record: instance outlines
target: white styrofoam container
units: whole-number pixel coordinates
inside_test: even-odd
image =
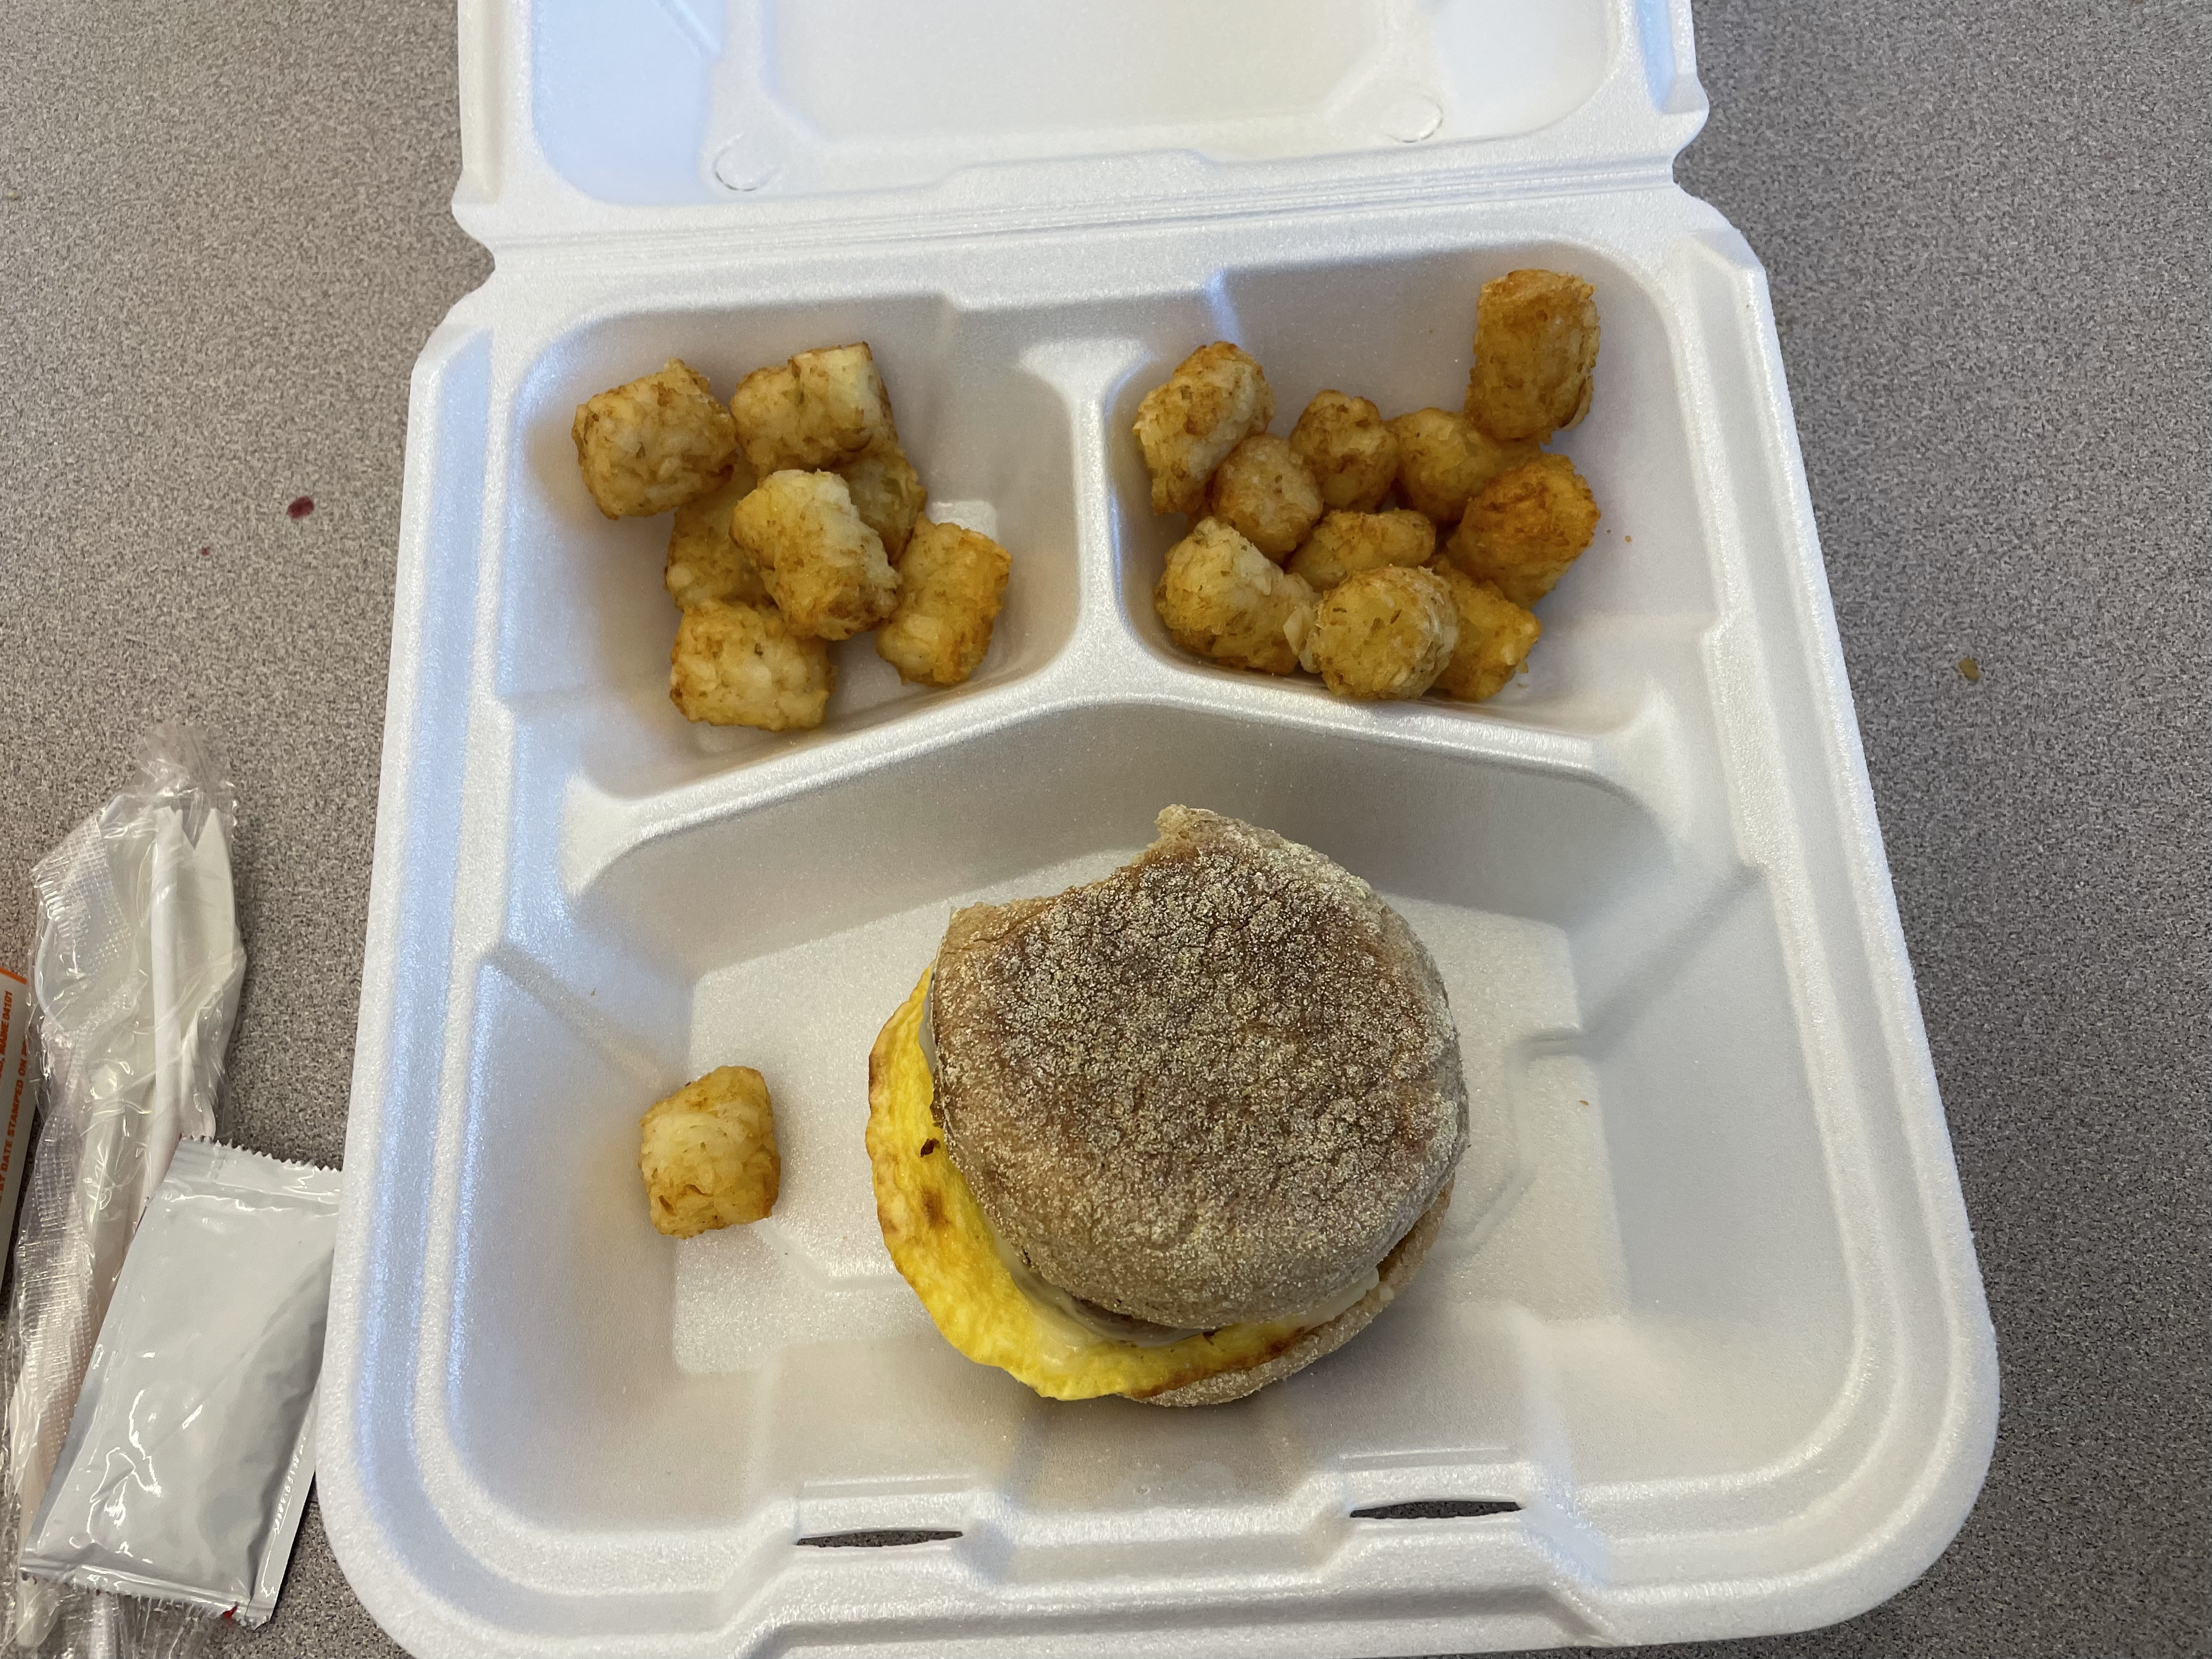
[[[1953,1537],[1985,1470],[1996,1407],[1994,1350],[1861,757],[1759,268],[1738,236],[1670,175],[1704,116],[1684,0],[1133,0],[1050,5],[1006,0],[463,0],[464,225],[495,252],[496,274],[437,331],[416,371],[373,898],[326,1380],[323,1496],[335,1548],[369,1610],[417,1655],[1399,1654],[1765,1632],[1838,1620],[1893,1594]],[[1045,1401],[941,1342],[880,1246],[862,1150],[866,1049],[959,902],[1053,890],[1127,858],[1170,801],[1242,815],[1322,848],[1392,895],[1437,956],[1462,1024],[1474,1108],[1510,1124],[1510,1152],[1463,1176],[1450,1229],[1409,1295],[1343,1352],[1241,1404],[1198,1412]],[[1196,343],[1232,337],[1265,362],[1286,419],[1326,385],[1401,409],[1459,401],[1480,283],[1525,264],[1574,270],[1595,283],[1605,334],[1594,411],[1564,442],[1606,509],[1598,542],[1549,600],[1532,675],[1485,706],[1368,706],[1191,661],[1166,643],[1147,598],[1176,524],[1152,517],[1128,424],[1138,396]],[[578,400],[681,353],[719,385],[801,347],[870,339],[934,500],[1014,551],[1011,600],[983,670],[953,693],[908,690],[856,641],[826,725],[789,737],[689,727],[666,703],[661,521],[605,523],[577,484],[568,423]],[[741,1059],[775,1087],[786,1186],[773,1219],[678,1245],[647,1225],[634,1161],[641,1107],[699,1070]],[[1388,1519],[1354,1512],[1427,1500],[1517,1504],[1504,1513]],[[957,1537],[841,1549],[807,1540],[919,1529]]]

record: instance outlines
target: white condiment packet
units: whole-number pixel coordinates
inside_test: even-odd
[[[181,1143],[132,1240],[79,1395],[61,1457],[21,1553],[22,1571],[41,1578],[168,1601],[258,1626],[272,1613],[313,1472],[315,1408],[341,1179],[337,1172],[289,1164],[204,1139]]]

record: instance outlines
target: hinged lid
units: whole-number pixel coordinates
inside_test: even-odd
[[[1668,168],[1707,111],[1692,59],[1687,0],[463,0],[460,15],[465,172],[454,206],[465,229],[495,250],[541,242],[738,237],[754,246],[1297,210],[1422,195],[1540,194]]]

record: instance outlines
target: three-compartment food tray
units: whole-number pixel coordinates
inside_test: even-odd
[[[1759,267],[1733,230],[1672,182],[1672,159],[1703,120],[1685,0],[1124,0],[1048,5],[974,0],[464,0],[462,222],[497,258],[427,347],[414,380],[380,819],[325,1398],[323,1502],[340,1562],[375,1618],[419,1656],[1407,1654],[1762,1632],[1838,1620],[1893,1594],[1954,1534],[1986,1468],[1996,1406],[1994,1350],[1858,744]],[[1322,848],[1390,896],[1437,956],[1462,1028],[1473,1109],[1510,1125],[1505,1151],[1463,1172],[1450,1225],[1411,1291],[1346,1350],[1244,1402],[1199,1411],[1044,1401],[939,1339],[881,1245],[862,1142],[868,1048],[959,903],[1053,890],[1127,859],[1170,802],[1226,811]],[[1264,362],[1286,419],[1325,386],[1401,410],[1459,402],[1480,284],[1528,264],[1593,282],[1605,327],[1592,413],[1561,440],[1605,510],[1595,544],[1549,599],[1531,673],[1488,703],[1370,705],[1193,660],[1166,641],[1149,596],[1180,521],[1154,517],[1129,425],[1138,398],[1199,343],[1233,338]],[[938,511],[994,533],[1015,559],[1007,606],[982,669],[955,691],[906,688],[858,641],[822,728],[790,736],[688,726],[668,702],[663,520],[604,521],[580,486],[568,428],[577,402],[680,354],[717,386],[804,347],[869,340]],[[785,1186],[769,1220],[677,1243],[648,1225],[635,1166],[638,1114],[684,1079],[731,1060],[760,1066],[775,1088]]]

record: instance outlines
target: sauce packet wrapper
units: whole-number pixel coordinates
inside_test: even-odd
[[[178,1603],[253,1626],[272,1613],[313,1476],[316,1406],[341,1181],[338,1172],[289,1164],[205,1139],[181,1143],[131,1243],[75,1409],[58,1468],[22,1548],[21,1569],[34,1577]]]

